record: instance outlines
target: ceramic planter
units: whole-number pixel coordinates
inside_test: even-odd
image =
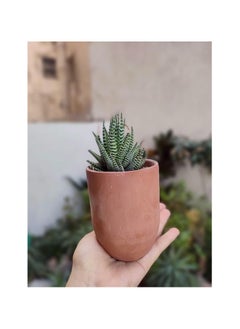
[[[135,171],[117,172],[99,172],[87,168],[87,177],[90,200],[92,224],[98,241],[105,250],[115,259],[126,261],[134,261],[144,256],[151,248],[156,238],[159,224],[159,170],[157,161],[147,159],[143,168]]]

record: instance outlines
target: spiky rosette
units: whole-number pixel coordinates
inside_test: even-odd
[[[90,150],[89,149],[89,153],[94,157],[97,162],[90,161],[88,160],[91,169],[98,171],[124,171],[137,170],[142,168],[145,162],[146,158],[146,154],[145,150],[141,146],[141,144],[135,143],[134,145],[134,132],[132,126],[130,132],[125,133],[125,121],[122,114],[117,114],[111,118],[109,128],[108,132],[103,121],[102,136],[102,140],[100,136],[93,133],[100,153],[100,155]]]

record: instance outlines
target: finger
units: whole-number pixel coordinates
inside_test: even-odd
[[[161,234],[169,218],[171,213],[170,212],[168,209],[164,208],[163,210],[160,210],[160,220],[159,224],[158,235],[157,234],[158,238]]]
[[[160,210],[164,209],[165,207],[166,209],[166,205],[165,204],[160,202]]]
[[[137,261],[139,262],[145,270],[146,274],[150,268],[164,250],[175,240],[180,233],[180,231],[176,228],[171,228],[164,234],[158,238],[152,248],[144,257]]]

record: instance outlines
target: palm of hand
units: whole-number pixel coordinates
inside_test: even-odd
[[[159,225],[158,236],[155,243],[149,252],[143,257],[137,261],[129,262],[118,261],[111,257],[99,244],[93,231],[81,239],[73,255],[73,265],[71,274],[67,283],[67,287],[80,286],[97,286],[108,287],[112,286],[119,287],[137,287],[152,265],[163,251],[175,240],[179,233],[178,229],[174,228],[169,229],[166,233],[162,235],[162,232],[170,215],[164,204],[160,203],[160,221]]]

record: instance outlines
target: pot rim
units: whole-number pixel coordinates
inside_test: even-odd
[[[140,169],[128,171],[96,171],[89,168],[89,165],[86,169],[87,172],[97,174],[103,175],[102,174],[108,175],[115,174],[126,175],[132,173],[139,173],[137,172],[149,170],[153,168],[158,166],[158,162],[156,160],[150,159],[146,159],[145,163],[143,164],[149,163],[150,165],[146,167],[144,167]]]

